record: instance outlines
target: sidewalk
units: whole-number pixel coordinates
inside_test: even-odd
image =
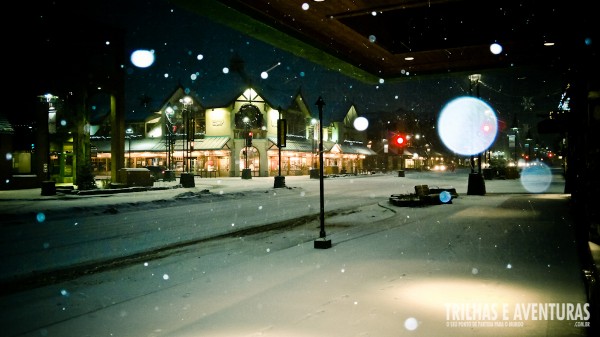
[[[510,301],[529,303],[586,302],[580,268],[572,239],[573,223],[567,212],[566,195],[556,192],[538,195],[519,191],[517,181],[488,181],[486,196],[466,196],[464,180],[460,175],[453,181],[459,196],[452,204],[424,207],[395,207],[369,194],[350,211],[327,215],[327,234],[334,246],[326,252],[313,249],[312,241],[318,237],[317,217],[303,218],[300,226],[288,226],[280,231],[255,233],[247,230],[283,219],[299,219],[299,212],[317,214],[318,207],[303,207],[318,204],[318,180],[305,177],[286,177],[288,188],[273,190],[273,177],[244,180],[240,178],[198,179],[194,188],[175,188],[131,194],[124,193],[107,196],[66,196],[78,204],[103,204],[117,200],[126,207],[135,200],[167,199],[169,194],[188,195],[207,189],[216,194],[228,194],[224,202],[203,202],[167,209],[173,221],[163,222],[165,210],[142,207],[136,212],[115,213],[98,221],[92,218],[77,218],[73,221],[47,221],[43,226],[33,222],[3,228],[4,267],[21,275],[34,269],[34,277],[19,279],[30,284],[22,287],[23,293],[7,292],[5,321],[21,322],[28,336],[39,335],[36,324],[54,334],[73,335],[81,332],[77,328],[94,331],[89,322],[97,322],[96,331],[102,331],[108,321],[115,335],[141,336],[156,335],[217,335],[201,324],[221,329],[220,335],[243,335],[229,330],[234,326],[247,336],[265,326],[273,327],[272,335],[290,335],[289,327],[305,329],[307,335],[352,335],[356,328],[348,320],[361,322],[361,328],[386,336],[400,333],[406,317],[417,317],[420,322],[419,335],[440,336],[497,336],[507,332],[512,336],[565,336],[557,331],[574,331],[561,322],[528,320],[526,329],[449,329],[438,324],[444,317],[442,300],[492,303]],[[326,191],[343,191],[327,197],[326,211],[354,202],[360,189],[367,187],[374,194],[386,184],[395,189],[427,181],[434,185],[433,176],[400,178],[389,175],[364,179],[338,179],[326,182]],[[67,312],[55,310],[32,325],[26,318],[35,316],[36,312],[21,316],[19,304],[24,297],[31,303],[32,294],[43,294],[34,299],[37,308],[56,308],[56,297],[69,303]],[[154,313],[156,303],[172,303],[171,309],[194,303],[193,310],[166,310]],[[52,274],[30,266],[61,267],[61,261],[72,268]],[[118,259],[85,265],[94,256],[109,258],[113,252]],[[58,206],[67,204],[65,195],[44,202]],[[61,298],[60,289],[74,295],[67,299]],[[136,329],[131,328],[131,322],[144,322]],[[157,334],[157,327],[170,330]],[[215,313],[204,314],[209,306]],[[280,207],[292,203],[299,207]]]
[[[179,178],[173,181],[160,181],[154,182],[153,186],[146,187],[144,186],[107,189],[97,188],[99,189],[81,191],[73,193],[67,193],[61,189],[73,188],[74,184],[62,183],[56,184],[57,192],[55,195],[51,195],[43,196],[41,188],[6,190],[0,190],[0,201],[13,200],[24,200],[37,201],[61,199],[65,196],[77,196],[77,197],[124,193],[129,192],[148,192],[183,188],[180,182]],[[238,190],[243,190],[246,188],[274,188],[274,183],[275,177],[253,177],[250,179],[243,179],[240,177],[226,177],[206,178],[195,175],[194,180],[195,187],[188,188],[197,190],[222,188],[229,190],[233,189]],[[302,176],[288,176],[284,177],[286,182],[292,183],[305,180],[318,181],[318,179],[311,179],[308,175]],[[325,179],[332,179],[328,177]]]
[[[59,192],[55,195],[42,197],[40,188],[5,191],[0,191],[0,214],[4,214],[2,228],[13,219],[22,219],[25,213],[30,220],[20,220],[20,223],[35,221],[35,214],[45,213],[46,218],[53,214],[61,213],[62,218],[72,216],[71,210],[75,208],[91,210],[93,206],[99,209],[117,205],[151,203],[158,200],[173,200],[178,196],[187,194],[192,195],[207,191],[217,194],[223,194],[235,192],[264,191],[274,189],[274,177],[255,177],[246,180],[239,177],[207,178],[195,177],[195,186],[190,188],[182,188],[178,181],[164,182],[156,182],[152,188],[146,189],[140,189],[132,188],[119,191],[115,190],[113,194],[106,194],[106,190],[98,190],[99,194],[90,193],[85,195],[67,194]],[[521,194],[526,192],[519,185],[518,180],[486,180],[487,196],[491,197],[496,194],[515,193]],[[286,185],[295,187],[302,186],[318,190],[318,179],[311,179],[307,176],[291,176],[286,178]],[[398,178],[391,175],[379,175],[370,177],[388,179],[392,183],[402,182],[410,186],[419,173],[413,173],[404,178]],[[600,263],[600,247],[590,241],[589,248],[596,266]],[[466,194],[466,185],[455,185],[462,202],[468,202]],[[560,183],[553,187],[552,193],[560,193],[563,187]],[[250,222],[245,225],[264,223],[265,219],[259,219],[256,223]],[[336,202],[334,197],[328,197],[328,202]],[[531,205],[525,204],[518,207],[526,209]],[[331,180],[327,180],[327,185],[331,184]],[[392,205],[386,205],[392,208],[397,208]],[[219,233],[211,233],[212,237]],[[589,269],[591,266],[583,266]]]

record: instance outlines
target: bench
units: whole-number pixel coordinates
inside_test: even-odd
[[[392,194],[389,199],[389,202],[397,206],[403,206],[412,207],[428,205],[448,204],[452,203],[452,199],[458,197],[458,195],[455,188],[451,187],[437,187],[431,188],[427,185],[415,185],[415,194]],[[443,192],[448,192],[450,197],[448,200],[443,201],[440,195]]]

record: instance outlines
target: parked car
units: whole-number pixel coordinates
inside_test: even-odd
[[[163,166],[146,166],[147,167],[144,167],[150,171],[150,175],[154,182],[155,181],[161,181],[165,180],[167,168]]]

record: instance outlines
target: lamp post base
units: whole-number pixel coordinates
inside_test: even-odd
[[[181,173],[180,178],[180,185],[181,183],[182,187],[187,188],[195,187],[195,184],[194,177],[193,173]]]
[[[485,182],[482,174],[475,172],[477,173],[471,173],[469,174],[468,183],[467,195],[485,195],[486,193]]]
[[[56,190],[55,181],[44,181],[42,182],[41,191],[41,195],[44,196],[56,195]]]
[[[285,182],[285,176],[275,176],[274,184],[274,188],[281,188],[286,187]]]
[[[321,238],[314,241],[314,248],[317,249],[328,249],[332,247],[332,245],[331,240],[323,239],[325,238]]]
[[[242,172],[242,179],[252,179],[251,173],[251,169],[247,168],[249,169],[243,169]]]

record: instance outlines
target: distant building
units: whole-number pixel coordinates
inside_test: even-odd
[[[160,107],[161,108],[143,121],[126,125],[125,140],[125,167],[142,167],[152,165],[160,165],[174,171],[176,175],[187,172],[204,177],[230,177],[241,176],[243,169],[250,169],[252,176],[278,176],[281,167],[281,175],[309,175],[311,169],[318,167],[318,147],[319,131],[323,134],[324,174],[364,173],[363,165],[365,157],[377,154],[367,146],[366,132],[354,129],[352,123],[358,116],[354,106],[350,107],[344,120],[320,127],[299,91],[286,108],[276,107],[252,88],[248,88],[224,106],[206,107],[195,97],[187,94],[182,87],[178,87]],[[110,176],[111,152],[110,127],[101,123],[91,127],[92,162],[95,176]],[[277,120],[286,119],[287,126],[285,147],[278,148],[277,134]],[[279,160],[279,150],[281,150],[281,164]]]

